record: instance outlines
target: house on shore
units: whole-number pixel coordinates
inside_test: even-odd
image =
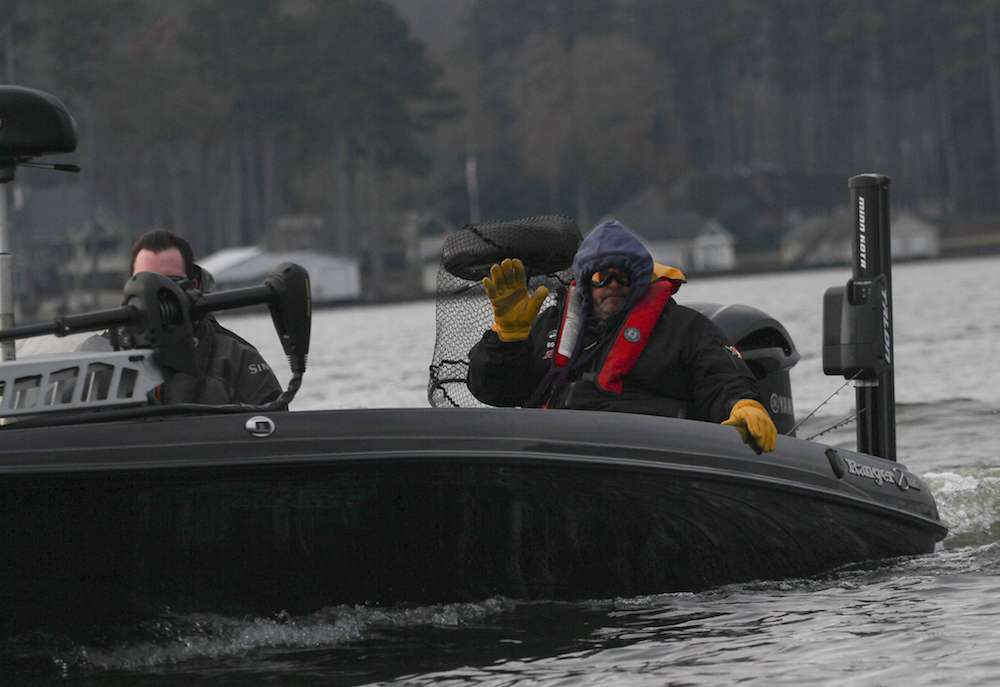
[[[223,249],[196,262],[213,276],[216,290],[236,288],[260,284],[275,267],[284,262],[293,262],[305,268],[309,273],[313,302],[318,305],[348,302],[360,299],[362,295],[360,265],[358,259],[342,257],[313,250],[303,250],[283,252],[271,252],[257,245]]]
[[[641,236],[657,262],[674,266],[691,273],[719,272],[731,270],[736,266],[734,236],[720,222],[693,211],[681,210],[671,210],[665,193],[656,187],[648,187],[616,209],[607,218],[616,218]]]
[[[854,218],[845,210],[833,213],[815,216],[798,222],[784,237],[781,244],[782,263],[787,266],[817,266],[846,264],[851,262]],[[923,259],[937,257],[940,253],[940,228],[911,211],[901,211],[890,219],[891,248],[893,260]]]
[[[781,252],[782,264],[789,267],[798,266],[821,266],[845,264],[851,261],[851,237],[850,232],[851,220],[846,211],[819,215],[796,222],[781,240]]]
[[[936,258],[941,252],[940,228],[936,225],[916,214],[908,211],[902,211],[892,218],[890,226],[893,258],[902,259]]]

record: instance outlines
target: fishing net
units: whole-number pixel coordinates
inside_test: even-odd
[[[542,306],[543,310],[553,304],[570,281],[569,268],[582,238],[575,221],[564,216],[540,216],[508,221],[466,225],[462,230],[448,236],[443,246],[436,287],[436,337],[428,384],[428,400],[433,407],[482,407],[482,403],[472,396],[466,385],[470,350],[493,323],[492,308],[481,283],[482,278],[489,275],[490,266],[506,258],[520,258],[526,267],[530,292],[542,285],[549,287],[549,296]]]

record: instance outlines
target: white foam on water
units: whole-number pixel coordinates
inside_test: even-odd
[[[82,646],[73,650],[69,663],[80,667],[103,670],[138,670],[179,663],[195,659],[210,658],[214,659],[242,654],[254,650],[279,647],[308,647],[331,646],[362,638],[364,627],[352,618],[331,621],[295,620],[284,621],[258,618],[248,621],[206,616],[192,628],[186,628],[173,637],[161,642],[142,642],[104,649]]]
[[[994,467],[959,468],[953,471],[927,472],[922,477],[934,493],[941,519],[949,526],[949,539],[958,535],[973,534],[990,535],[1000,529],[1000,468]]]
[[[336,646],[366,639],[387,628],[408,628],[420,626],[459,627],[479,622],[513,608],[513,602],[499,597],[477,603],[458,603],[406,608],[347,606],[331,607],[303,617],[280,613],[273,617],[240,619],[211,614],[191,614],[168,616],[146,624],[147,631],[155,635],[155,639],[108,647],[79,646],[53,659],[57,665],[88,671],[142,671],[203,659],[222,659],[268,649],[306,649]]]

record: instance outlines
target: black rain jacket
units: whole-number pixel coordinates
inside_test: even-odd
[[[519,342],[502,342],[492,330],[487,331],[470,352],[468,386],[473,395],[483,403],[496,406],[548,405],[553,408],[598,410],[682,417],[719,423],[727,419],[735,402],[743,398],[760,400],[755,378],[740,357],[729,347],[720,329],[699,312],[678,304],[672,298],[665,308],[634,368],[625,376],[622,394],[604,391],[596,384],[596,378],[625,317],[624,313],[603,322],[593,317],[587,321],[582,350],[569,377],[556,383],[551,389],[540,389],[539,384],[550,379],[551,360],[561,319],[561,308],[552,306],[536,317],[528,340]]]
[[[195,357],[199,372],[195,375],[163,369],[165,380],[159,399],[165,404],[188,403],[219,405],[234,403],[257,405],[274,400],[281,394],[282,389],[271,368],[253,346],[209,316],[195,324]],[[99,336],[89,337],[80,350],[111,350],[110,334],[106,332]]]

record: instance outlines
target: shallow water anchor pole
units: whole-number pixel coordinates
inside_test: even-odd
[[[850,178],[848,182],[854,219],[853,258],[853,278],[847,287],[854,292],[847,297],[853,302],[867,301],[877,308],[881,326],[878,338],[878,361],[873,375],[861,374],[856,380],[857,450],[891,460],[896,458],[894,375],[890,222],[888,190],[890,179],[886,176],[875,174],[862,174]]]

